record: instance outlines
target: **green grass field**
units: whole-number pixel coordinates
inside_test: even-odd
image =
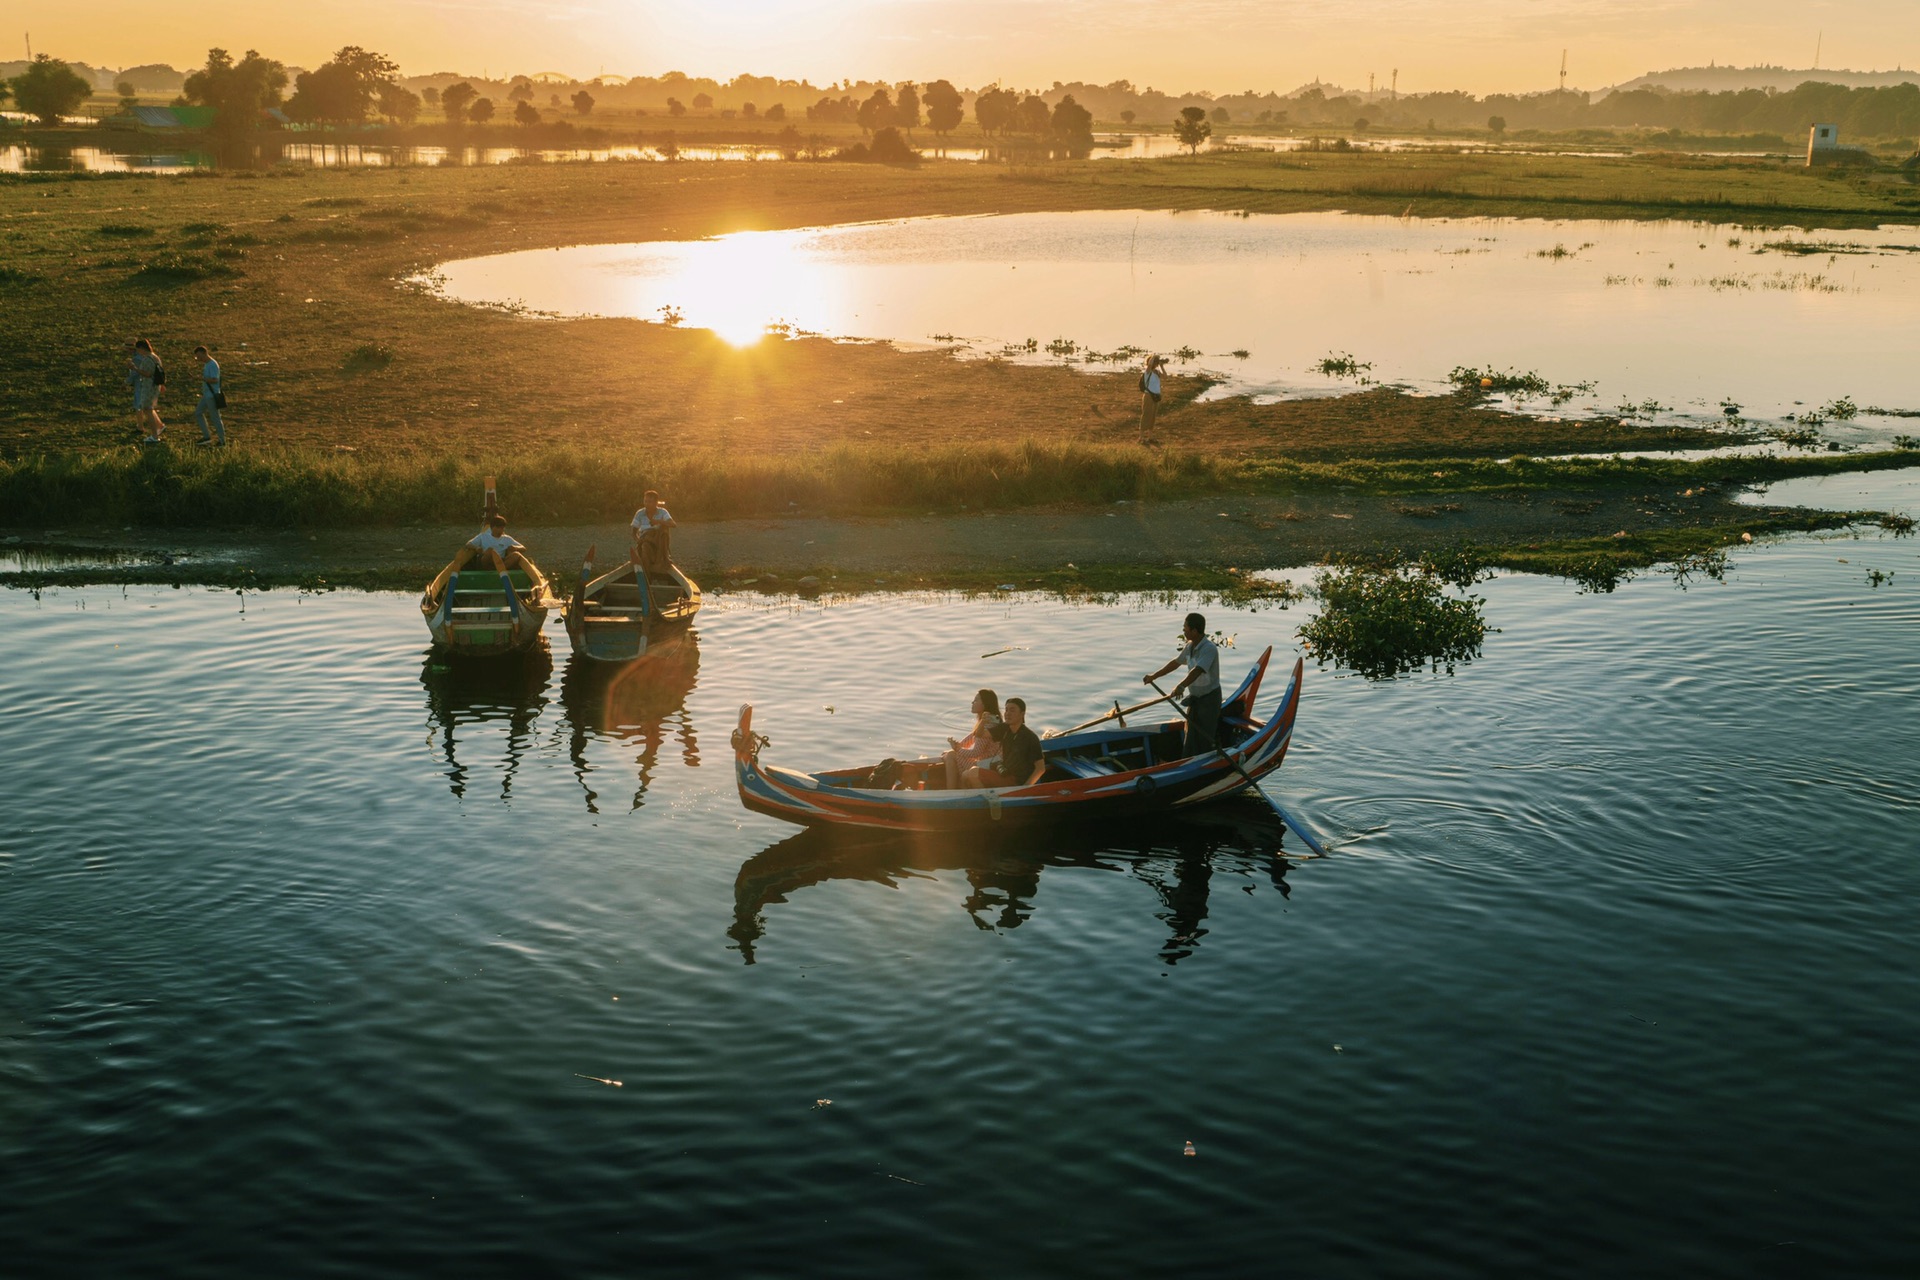
[[[559,164],[243,173],[173,177],[25,176],[0,180],[0,303],[20,339],[0,353],[0,521],[265,523],[322,519],[377,523],[465,516],[478,471],[523,477],[544,519],[568,506],[631,507],[633,488],[670,483],[709,516],[831,502],[848,511],[1087,500],[1243,485],[1409,485],[1440,459],[1478,467],[1509,456],[1702,446],[1715,436],[1614,422],[1559,423],[1484,410],[1472,395],[1420,399],[1383,391],[1262,406],[1240,399],[1193,403],[1201,384],[1176,380],[1160,427],[1171,449],[1152,456],[1131,447],[1138,399],[1131,373],[1097,374],[815,340],[768,341],[738,350],[705,333],[625,320],[539,321],[442,302],[400,281],[447,258],[571,243],[663,238],[928,214],[1131,207],[1604,217],[1706,217],[1765,225],[1850,226],[1920,217],[1920,191],[1864,178],[1743,160],[1455,155],[1226,153],[1148,162],[1000,166],[933,162],[912,170],[816,163]],[[216,458],[135,458],[119,346],[135,333],[152,339],[176,369],[196,342],[213,346],[226,367],[235,448]],[[172,387],[165,409],[179,439],[190,396]],[[1546,470],[1529,484],[1607,482]]]

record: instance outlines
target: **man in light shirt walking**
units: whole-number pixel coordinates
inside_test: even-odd
[[[193,359],[200,368],[200,392],[193,416],[200,429],[200,443],[216,443],[223,447],[226,443],[221,407],[224,401],[220,367],[204,345],[194,348]]]
[[[1218,649],[1206,634],[1204,616],[1196,612],[1186,616],[1183,632],[1185,644],[1178,654],[1161,668],[1143,677],[1143,683],[1150,684],[1183,664],[1189,667],[1189,673],[1172,691],[1175,697],[1187,690],[1186,717],[1186,755],[1193,756],[1213,750],[1217,744],[1218,723],[1221,707]]]

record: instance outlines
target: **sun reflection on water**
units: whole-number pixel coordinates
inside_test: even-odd
[[[732,346],[745,348],[759,342],[771,327],[837,332],[845,327],[844,293],[828,263],[808,246],[818,233],[741,232],[708,240],[659,247],[646,259],[628,263],[628,315],[670,311],[685,325],[709,329]]]

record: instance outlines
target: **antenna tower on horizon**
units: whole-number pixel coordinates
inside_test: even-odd
[[[1390,94],[1393,100],[1397,100],[1397,81],[1398,71],[1395,67],[1391,73],[1391,86]]]
[[[1811,69],[1817,70],[1820,58],[1823,41],[1823,29],[1817,33],[1816,44],[1816,50]]]
[[[1559,87],[1561,93],[1565,93],[1566,89],[1567,63],[1567,57],[1568,51],[1563,48],[1563,52],[1559,75]]]
[[[1376,73],[1370,71],[1369,76],[1369,80],[1368,101],[1373,100],[1375,93]]]

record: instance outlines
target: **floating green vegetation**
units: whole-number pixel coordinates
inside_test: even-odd
[[[1389,679],[1427,667],[1452,674],[1457,664],[1479,656],[1488,629],[1482,613],[1483,599],[1464,592],[1487,575],[1484,563],[1471,551],[1461,550],[1410,560],[1396,552],[1383,557],[1342,559],[1326,566],[1312,592],[1322,604],[1319,613],[1296,632],[1319,665],[1335,662],[1371,680]]]
[[[1330,353],[1318,362],[1317,367],[1322,374],[1331,377],[1342,377],[1353,378],[1365,381],[1373,366],[1371,362],[1359,362],[1351,353]]]
[[[1467,366],[1456,366],[1448,375],[1449,382],[1464,389],[1476,389],[1525,395],[1545,395],[1551,391],[1551,383],[1536,372],[1508,370],[1504,371]]]
[[[1855,418],[1859,412],[1857,405],[1848,397],[1843,396],[1822,407],[1818,412],[1824,417],[1839,421],[1846,421]]]

